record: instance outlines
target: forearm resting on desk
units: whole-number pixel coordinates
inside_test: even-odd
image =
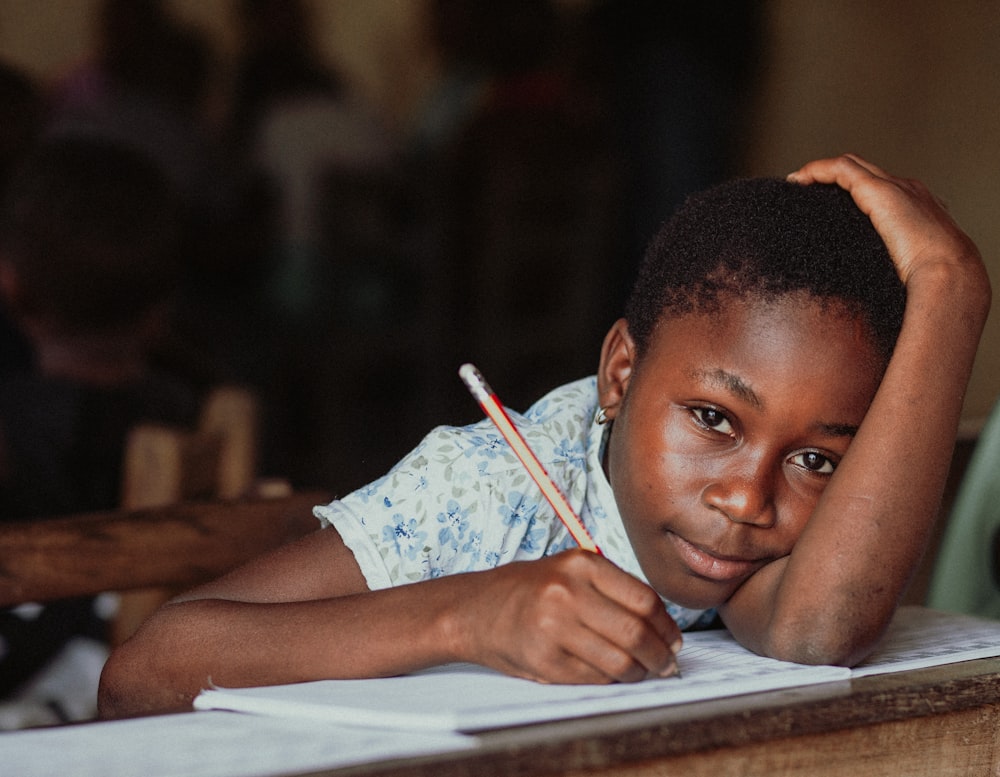
[[[910,280],[903,328],[882,383],[859,430],[789,557],[763,570],[743,586],[722,609],[724,621],[744,644],[763,654],[809,663],[855,663],[865,656],[881,634],[922,555],[939,508],[965,391],[991,296],[981,264],[929,266]]]
[[[165,605],[135,637],[115,652],[102,677],[101,715],[111,717],[188,708],[199,691],[212,685],[231,687],[288,683],[319,679],[389,675],[426,665],[454,660],[447,652],[447,644],[436,627],[435,604],[443,609],[443,603],[428,595],[420,607],[409,606],[409,591],[402,589],[309,601],[265,603],[216,599],[197,599]]]
[[[370,592],[353,556],[333,530],[320,530],[242,567],[165,605],[128,641],[113,653],[103,673],[99,701],[102,716],[115,717],[188,708],[198,691],[213,684],[235,687],[287,683],[318,679],[375,676],[392,674],[453,659],[444,629],[444,612],[456,594],[440,584]]]
[[[492,570],[455,575],[373,592],[366,591],[358,566],[332,529],[324,530],[161,608],[133,638],[114,653],[105,670],[100,697],[102,716],[113,717],[189,707],[196,693],[211,684],[230,687],[292,683],[306,680],[387,676],[457,661],[479,663],[516,676],[561,683],[632,681],[675,673],[681,634],[652,590],[596,554],[572,551],[538,561],[513,563]],[[334,558],[344,571],[332,575]]]

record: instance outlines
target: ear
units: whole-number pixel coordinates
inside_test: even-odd
[[[602,348],[597,378],[599,404],[604,410],[609,420],[613,420],[619,411],[635,367],[636,350],[625,319],[623,318],[616,321],[605,337]]]

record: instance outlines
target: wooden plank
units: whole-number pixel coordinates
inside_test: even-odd
[[[810,687],[484,733],[480,735],[480,750],[330,771],[322,774],[376,777],[541,777],[549,775],[622,775],[629,777],[755,775],[806,777],[832,775],[859,777],[878,774],[953,775],[1000,775],[1000,657]]]
[[[764,777],[881,777],[885,775],[906,775],[910,777],[994,777],[999,753],[1000,708],[993,705],[956,712],[890,722],[815,735],[785,738],[648,761],[614,768],[615,777],[666,777],[673,774],[688,777]],[[582,777],[596,772],[567,772],[565,777]]]
[[[323,492],[304,492],[285,497],[245,500],[195,502],[150,509],[103,512],[18,523],[0,524],[0,606],[156,586],[186,587],[208,580],[271,548],[312,531],[320,526],[312,514],[312,507],[330,500]]]

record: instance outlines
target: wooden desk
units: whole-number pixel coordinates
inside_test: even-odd
[[[491,777],[497,775],[521,777],[619,775],[627,777],[811,776],[838,775],[971,776],[1000,774],[1000,657],[939,667],[749,696],[484,733],[477,748],[469,749],[466,741],[451,737],[338,726],[324,721],[207,711],[0,734],[0,774],[32,777],[71,774],[75,777],[163,777],[194,773],[214,777],[246,777],[252,773],[281,777]],[[332,764],[362,763],[382,752],[381,762],[333,769]],[[390,753],[435,753],[439,754],[390,760]]]
[[[1000,775],[1000,657],[784,691],[482,734],[483,749],[411,760],[406,762],[340,769],[317,774],[375,777],[467,777],[567,775],[614,775],[630,777],[717,777],[729,775],[868,776],[877,775],[940,776]]]

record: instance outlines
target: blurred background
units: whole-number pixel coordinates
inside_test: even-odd
[[[199,387],[230,380],[251,386],[265,403],[262,469],[300,486],[318,485],[342,494],[381,474],[434,424],[473,421],[480,415],[455,375],[461,361],[476,361],[507,404],[522,410],[548,388],[593,372],[602,335],[618,313],[643,245],[684,194],[733,175],[784,175],[812,158],[854,150],[894,172],[926,181],[981,247],[995,284],[999,274],[1000,7],[992,0],[834,0],[695,3],[615,0],[0,0],[0,42],[3,175],[28,138],[41,134],[97,133],[143,149],[165,169],[185,205],[184,269],[159,363]],[[974,435],[1000,393],[1000,326],[995,312],[989,322],[966,403],[964,430]],[[13,372],[28,358],[12,334],[4,341],[3,370]]]

